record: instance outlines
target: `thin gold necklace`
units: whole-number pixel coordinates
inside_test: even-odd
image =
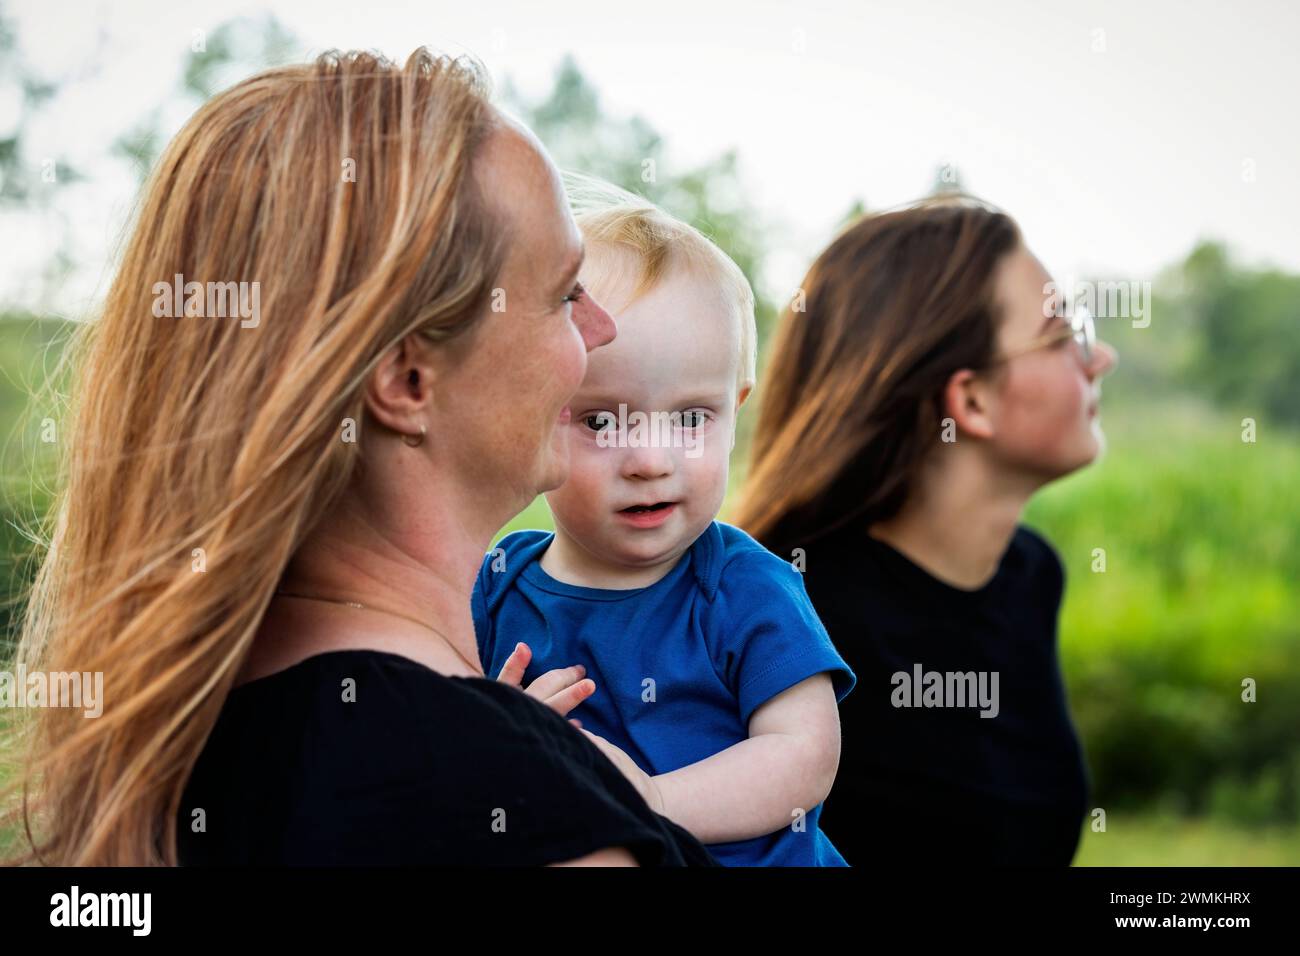
[[[437,634],[464,663],[468,666],[470,670],[481,676],[486,676],[480,666],[476,666],[466,659],[446,635],[424,622],[409,616],[381,608],[371,607],[355,601],[334,599],[318,596],[289,592],[277,589],[274,593],[282,596],[340,604],[360,609],[371,610],[405,619]]]

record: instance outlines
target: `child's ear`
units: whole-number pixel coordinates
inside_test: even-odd
[[[732,425],[731,450],[734,450],[737,438],[737,420],[739,410],[751,393],[753,388],[753,383],[745,383],[739,391],[736,403],[736,414],[733,414]]]

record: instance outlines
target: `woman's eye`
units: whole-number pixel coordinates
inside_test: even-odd
[[[577,283],[571,293],[563,298],[562,302],[571,303],[579,301],[586,292],[585,288],[581,283]]]
[[[608,412],[600,412],[591,414],[583,417],[582,421],[586,427],[595,432],[601,431],[616,424],[614,416]]]

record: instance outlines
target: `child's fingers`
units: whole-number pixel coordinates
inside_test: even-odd
[[[581,703],[595,692],[595,682],[589,679],[584,679],[571,686],[545,699],[545,704],[563,716]]]
[[[526,692],[540,700],[545,701],[564,690],[583,680],[586,675],[585,667],[581,665],[574,665],[570,667],[554,669],[539,676],[526,688]]]
[[[520,642],[516,647],[503,666],[497,680],[521,688],[526,669],[531,659],[531,651],[527,644]]]

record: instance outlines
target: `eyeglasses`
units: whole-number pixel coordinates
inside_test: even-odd
[[[1096,345],[1096,335],[1094,318],[1086,306],[1078,305],[1071,312],[1069,326],[1059,327],[1010,352],[1003,354],[990,364],[995,365],[1021,355],[1052,345],[1069,338],[1074,339],[1085,367],[1091,367]]]

